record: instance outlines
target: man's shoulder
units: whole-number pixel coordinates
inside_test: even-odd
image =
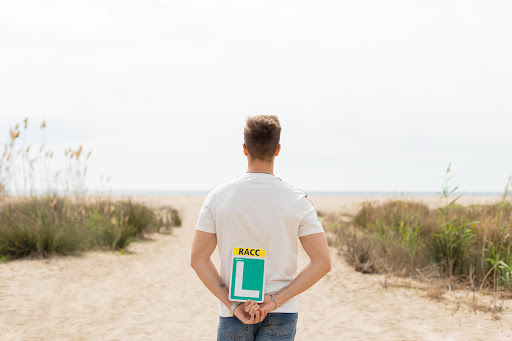
[[[279,178],[278,177],[280,185],[283,189],[289,191],[289,192],[299,196],[307,197],[307,193],[305,191],[301,190],[286,182]]]
[[[235,177],[234,177],[217,184],[209,191],[215,193],[221,191],[228,188],[232,186],[235,186],[240,183],[240,179],[241,179],[240,175]]]

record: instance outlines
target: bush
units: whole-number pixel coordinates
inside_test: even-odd
[[[94,202],[86,196],[87,191],[85,178],[87,171],[87,161],[91,155],[91,151],[87,151],[81,146],[64,149],[65,167],[60,167],[55,163],[54,152],[42,139],[39,145],[26,144],[29,130],[28,117],[9,129],[10,141],[4,145],[4,151],[0,156],[0,200],[0,245],[0,261],[24,257],[45,257],[51,254],[67,254],[95,248],[120,249],[125,247],[137,237],[142,237],[144,232],[159,232],[163,228],[169,230],[175,226],[181,226],[181,219],[177,211],[169,207],[155,210],[139,203],[119,201],[113,202],[108,198]],[[64,193],[69,196],[48,195],[40,197],[37,193]],[[39,125],[40,133],[46,129],[46,120]],[[30,198],[9,197],[10,194],[23,195]]]
[[[0,258],[7,259],[13,259],[25,257],[45,257],[52,254],[68,254],[83,251],[89,249],[120,249],[124,248],[137,237],[142,237],[144,232],[159,232],[163,228],[170,229],[175,226],[181,226],[181,220],[176,210],[167,208],[160,211],[160,218],[155,211],[140,203],[103,200],[88,203],[65,197],[47,196],[49,197],[37,197],[9,202],[0,207]]]
[[[443,271],[450,276],[469,273],[469,268],[471,259],[470,257],[477,232],[474,230],[476,223],[465,223],[464,218],[454,218],[448,222],[440,224],[438,232],[433,234],[431,239],[427,244],[432,260],[441,266]]]
[[[506,201],[496,204],[463,206],[452,203],[435,210],[421,203],[391,200],[382,204],[364,203],[352,220],[347,222],[340,217],[329,216],[325,219],[326,229],[334,235],[334,244],[343,249],[347,260],[357,271],[373,273],[389,272],[391,268],[395,272],[412,275],[417,273],[418,269],[435,267],[439,269],[438,275],[461,278],[471,278],[477,282],[510,287],[512,279],[512,205]]]

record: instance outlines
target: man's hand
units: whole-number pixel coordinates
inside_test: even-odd
[[[238,305],[233,314],[241,321],[245,324],[255,324],[260,322],[264,320],[268,312],[260,312],[260,307],[255,301],[248,300],[243,304]]]
[[[270,296],[269,295],[265,295],[264,298],[264,300],[259,307],[259,311],[266,314],[271,311],[277,308],[274,302],[272,301]]]

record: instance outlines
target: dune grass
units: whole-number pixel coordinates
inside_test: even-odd
[[[0,261],[28,257],[46,257],[53,254],[71,254],[93,249],[123,249],[132,241],[143,236],[145,232],[170,232],[172,227],[181,226],[181,219],[178,211],[170,207],[151,208],[143,204],[128,199],[115,201],[108,195],[103,194],[97,199],[87,195],[88,190],[86,186],[87,162],[91,155],[91,151],[86,152],[83,146],[63,150],[64,163],[59,167],[55,157],[55,151],[43,141],[47,127],[46,120],[34,128],[39,128],[40,144],[31,144],[28,134],[31,125],[26,118],[9,130],[10,140],[5,146],[0,158]]]
[[[348,221],[332,215],[325,218],[326,229],[334,235],[334,244],[342,249],[348,262],[358,271],[366,273],[382,273],[391,272],[414,277],[423,271],[434,277],[448,277],[470,282],[481,287],[486,285],[497,286],[507,289],[511,289],[512,241],[512,203],[505,201],[490,205],[478,205],[462,206],[454,203],[437,209],[431,209],[423,203],[409,201],[391,200],[382,204],[364,203],[358,212]]]
[[[114,202],[108,199],[92,200],[88,202],[78,201],[74,198],[53,196],[34,197],[18,200],[7,201],[0,208],[0,256],[4,260],[28,257],[45,257],[55,254],[70,254],[93,249],[123,249],[132,241],[143,236],[145,232],[170,232],[172,227],[181,225],[181,220],[178,212],[171,208],[161,208],[154,210],[140,203],[136,203],[130,200]]]
[[[329,215],[324,218],[326,228],[334,236],[332,242],[343,251],[348,262],[358,271],[365,273],[389,273],[426,278],[446,278],[464,285],[470,284],[473,289],[491,286],[496,294],[498,289],[512,290],[512,202],[507,200],[512,184],[512,177],[508,179],[501,201],[492,204],[463,206],[456,203],[460,196],[455,196],[456,187],[450,187],[451,173],[451,164],[447,168],[442,197],[443,204],[433,210],[421,202],[397,200],[392,200],[379,204],[364,202],[358,212],[348,220],[344,216]]]

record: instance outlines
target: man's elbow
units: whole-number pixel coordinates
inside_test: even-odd
[[[330,259],[331,258],[327,259],[324,263],[323,267],[324,275],[330,272],[331,270],[331,263]]]
[[[199,258],[196,255],[192,254],[190,260],[190,266],[195,270],[197,269],[198,265],[200,262]]]
[[[199,251],[194,252],[194,250],[191,254],[190,261],[190,266],[197,272],[198,270],[203,268],[209,264],[210,260],[210,255],[203,252]]]
[[[331,267],[331,262],[330,255],[326,255],[328,256],[322,258],[321,264],[321,268],[324,275],[325,276],[329,271],[330,273]]]
[[[330,258],[324,258],[322,259],[316,259],[318,260],[311,262],[316,265],[314,266],[316,267],[318,272],[322,274],[321,275],[322,277],[326,275],[331,269],[331,263]]]

